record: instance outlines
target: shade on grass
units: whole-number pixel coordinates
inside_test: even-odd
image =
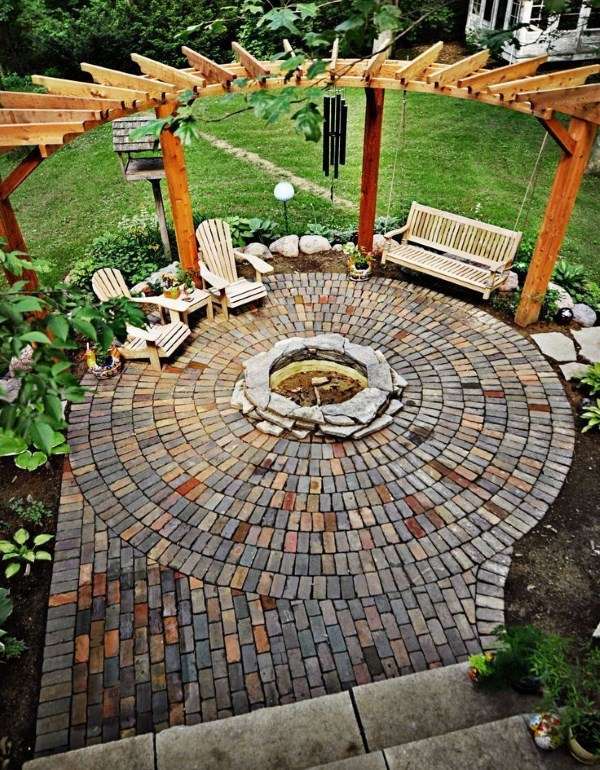
[[[393,163],[397,156],[395,183],[389,213],[393,215],[404,212],[413,200],[512,228],[543,136],[543,129],[535,119],[499,108],[437,96],[408,94],[406,130],[402,141],[401,123],[402,95],[387,92],[386,99],[378,214],[387,214]],[[86,246],[96,235],[114,226],[121,217],[152,206],[150,184],[125,183],[111,145],[110,126],[104,126],[81,137],[44,162],[12,198],[31,252],[50,261],[54,277],[65,274],[82,256]],[[265,216],[281,221],[281,212],[272,194],[275,177],[202,141],[186,151],[194,207],[206,216]],[[239,98],[221,100],[200,100],[197,108],[206,120],[204,130],[235,145],[253,151],[287,170],[328,187],[329,182],[321,173],[321,147],[298,137],[287,119],[268,127],[250,112],[220,121],[214,120],[243,105]],[[562,253],[586,264],[592,276],[600,279],[600,231],[597,212],[600,201],[600,178],[585,177]],[[335,188],[342,196],[358,202],[360,179],[364,92],[349,89],[344,93],[349,105],[348,161]],[[352,214],[312,194],[299,192],[290,207],[291,229],[301,229],[309,222],[344,225],[353,220]],[[560,152],[550,140],[545,152],[526,230],[536,235]],[[8,158],[0,158],[0,174],[10,167]]]

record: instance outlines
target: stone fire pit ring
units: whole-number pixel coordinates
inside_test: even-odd
[[[400,395],[407,382],[392,369],[382,353],[370,347],[354,343],[339,334],[323,334],[308,338],[293,337],[278,341],[269,351],[260,353],[248,359],[244,364],[244,374],[236,384],[231,402],[232,406],[236,407],[263,432],[279,437],[286,431],[300,440],[312,433],[335,438],[360,438],[390,425],[394,416],[402,407]],[[290,399],[271,390],[270,381],[272,373],[292,362],[307,359],[320,359],[352,367],[366,378],[366,387],[344,403],[309,406],[301,406]]]

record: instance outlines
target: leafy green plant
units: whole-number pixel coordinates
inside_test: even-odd
[[[331,227],[319,223],[311,222],[306,227],[306,234],[320,236],[324,237],[331,242],[334,231]]]
[[[0,540],[0,551],[3,555],[2,560],[11,562],[4,569],[6,578],[11,578],[20,572],[23,567],[25,576],[30,575],[31,565],[37,561],[51,561],[53,556],[47,551],[40,548],[53,539],[53,535],[45,533],[34,536],[30,543],[30,533],[22,527],[14,533],[12,540]]]
[[[584,266],[580,264],[571,263],[562,257],[556,264],[553,275],[553,281],[566,290],[574,299],[578,300],[584,295],[584,287],[586,280],[586,270]]]
[[[114,230],[106,232],[94,239],[87,250],[84,258],[69,274],[69,285],[84,290],[90,290],[92,276],[97,269],[110,267],[120,270],[128,284],[132,285],[144,280],[152,273],[168,264],[169,260],[164,253],[157,222],[155,216],[147,211],[136,216],[123,218]]]
[[[512,269],[522,278],[527,274],[536,243],[536,239],[533,235],[527,234],[523,234]]]
[[[493,295],[490,301],[492,307],[498,311],[507,315],[513,317],[515,313],[521,297],[521,289],[510,293],[500,292]],[[540,314],[540,320],[548,322],[553,320],[557,312],[559,296],[558,291],[554,289],[549,289],[545,295]]]
[[[534,677],[533,665],[532,661],[539,645],[546,639],[546,635],[540,630],[531,625],[508,627],[501,625],[493,630],[498,640],[497,647],[494,653],[487,653],[470,656],[469,662],[475,673],[471,673],[471,677],[477,684],[490,689],[500,689],[510,686],[521,691],[537,691],[539,684]]]
[[[600,428],[600,398],[597,398],[596,403],[588,406],[584,409],[581,415],[586,424],[582,430],[582,434],[594,428]]]
[[[7,660],[18,657],[26,648],[23,642],[10,635],[3,627],[5,623],[13,611],[13,603],[10,597],[10,593],[9,589],[0,587],[0,660]]]
[[[374,231],[380,234],[384,234],[390,231],[402,227],[403,221],[400,217],[392,216],[378,216],[375,221]]]
[[[143,314],[133,303],[121,299],[99,304],[84,292],[63,284],[40,288],[33,292],[29,290],[27,281],[21,279],[26,269],[37,275],[39,264],[24,259],[16,252],[5,252],[0,248],[0,266],[16,280],[0,294],[0,371],[9,373],[17,387],[10,393],[0,387],[0,457],[13,456],[18,467],[31,472],[46,462],[51,455],[65,454],[69,451],[64,432],[66,428],[63,402],[81,402],[85,391],[71,372],[70,353],[78,348],[77,336],[81,335],[104,349],[109,348],[114,339],[125,340],[127,322],[143,324]]]
[[[600,394],[600,362],[590,365],[584,375],[579,378],[579,383],[587,386],[591,395]]]
[[[582,301],[587,304],[600,314],[600,284],[593,281],[589,281],[585,284]]]
[[[260,242],[267,245],[280,235],[280,227],[277,222],[267,219],[262,219],[257,217],[251,218],[245,218],[233,216],[226,219],[230,227],[233,245],[239,247],[244,246],[253,241]]]
[[[18,518],[25,522],[34,526],[38,526],[42,524],[44,520],[52,517],[52,512],[42,501],[33,499],[32,495],[28,495],[26,499],[13,497],[9,500],[8,507]]]

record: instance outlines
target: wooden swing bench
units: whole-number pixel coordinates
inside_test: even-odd
[[[485,300],[504,282],[515,256],[523,233],[499,227],[413,202],[405,226],[385,234],[386,240],[382,256],[382,264],[389,262],[480,292]],[[403,235],[400,241],[393,239],[399,235]]]

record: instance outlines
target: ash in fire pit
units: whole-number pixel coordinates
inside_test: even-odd
[[[290,399],[300,406],[310,406],[342,403],[350,399],[367,386],[367,378],[354,368],[335,362],[315,359],[296,361],[288,364],[272,373],[270,377],[270,386],[272,391]]]
[[[390,367],[382,353],[372,348],[356,344],[337,334],[324,334],[309,338],[291,338],[277,342],[269,352],[258,354],[244,363],[244,376],[236,384],[231,404],[240,410],[263,432],[278,436],[287,431],[294,437],[301,439],[312,433],[339,438],[360,438],[385,427],[393,421],[393,416],[403,407],[399,397],[406,381]]]

